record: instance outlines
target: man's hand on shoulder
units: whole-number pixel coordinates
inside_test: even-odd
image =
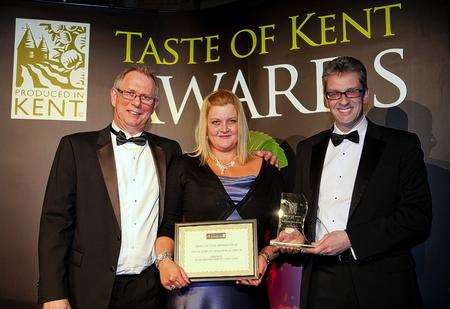
[[[272,152],[263,150],[259,150],[252,153],[256,156],[262,158],[266,161],[272,165],[276,165],[274,166],[278,167],[278,158]]]
[[[71,307],[69,302],[68,299],[60,299],[62,300],[58,300],[46,302],[43,305],[43,309],[70,309]]]

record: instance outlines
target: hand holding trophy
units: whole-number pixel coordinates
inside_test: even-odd
[[[308,208],[308,202],[303,194],[289,193],[282,193],[281,196],[280,208],[278,214],[279,218],[277,238],[270,241],[271,245],[279,248],[283,251],[289,252],[313,247],[307,240],[304,234],[304,224]]]

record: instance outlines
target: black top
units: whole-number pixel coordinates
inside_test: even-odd
[[[281,175],[277,168],[263,161],[260,171],[245,197],[237,205],[232,201],[221,182],[208,165],[201,165],[198,157],[191,157],[186,154],[174,160],[169,169],[167,180],[164,216],[158,234],[160,236],[174,237],[174,224],[180,222],[195,222],[225,220],[236,208],[242,219],[257,219],[258,239],[258,247],[260,248],[267,244],[270,239],[275,237],[278,222],[277,211],[279,207],[280,197],[283,187],[283,183]]]

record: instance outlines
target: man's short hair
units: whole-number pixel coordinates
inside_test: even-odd
[[[326,85],[327,77],[331,75],[339,74],[349,72],[353,72],[358,73],[360,82],[364,90],[368,89],[367,88],[367,74],[366,69],[362,62],[355,58],[348,56],[343,56],[335,59],[329,62],[325,65],[324,70],[322,77],[322,81],[324,86],[324,91],[326,91]]]
[[[129,73],[135,71],[139,72],[143,74],[150,79],[153,80],[155,86],[154,91],[154,96],[158,97],[159,93],[159,85],[156,76],[152,71],[149,66],[148,66],[144,64],[140,65],[135,64],[131,65],[130,65],[124,69],[118,74],[114,80],[113,88],[120,88],[120,85],[125,76]]]

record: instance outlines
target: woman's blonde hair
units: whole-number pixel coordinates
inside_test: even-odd
[[[241,103],[238,97],[229,90],[220,89],[213,92],[207,96],[203,102],[200,112],[197,126],[195,132],[196,147],[195,148],[192,155],[201,157],[200,158],[201,163],[203,166],[211,155],[211,149],[209,143],[207,134],[208,116],[211,106],[224,106],[228,104],[233,105],[237,113],[238,136],[237,145],[237,159],[240,164],[244,164],[249,160],[249,155],[247,150],[248,128],[246,117]]]

